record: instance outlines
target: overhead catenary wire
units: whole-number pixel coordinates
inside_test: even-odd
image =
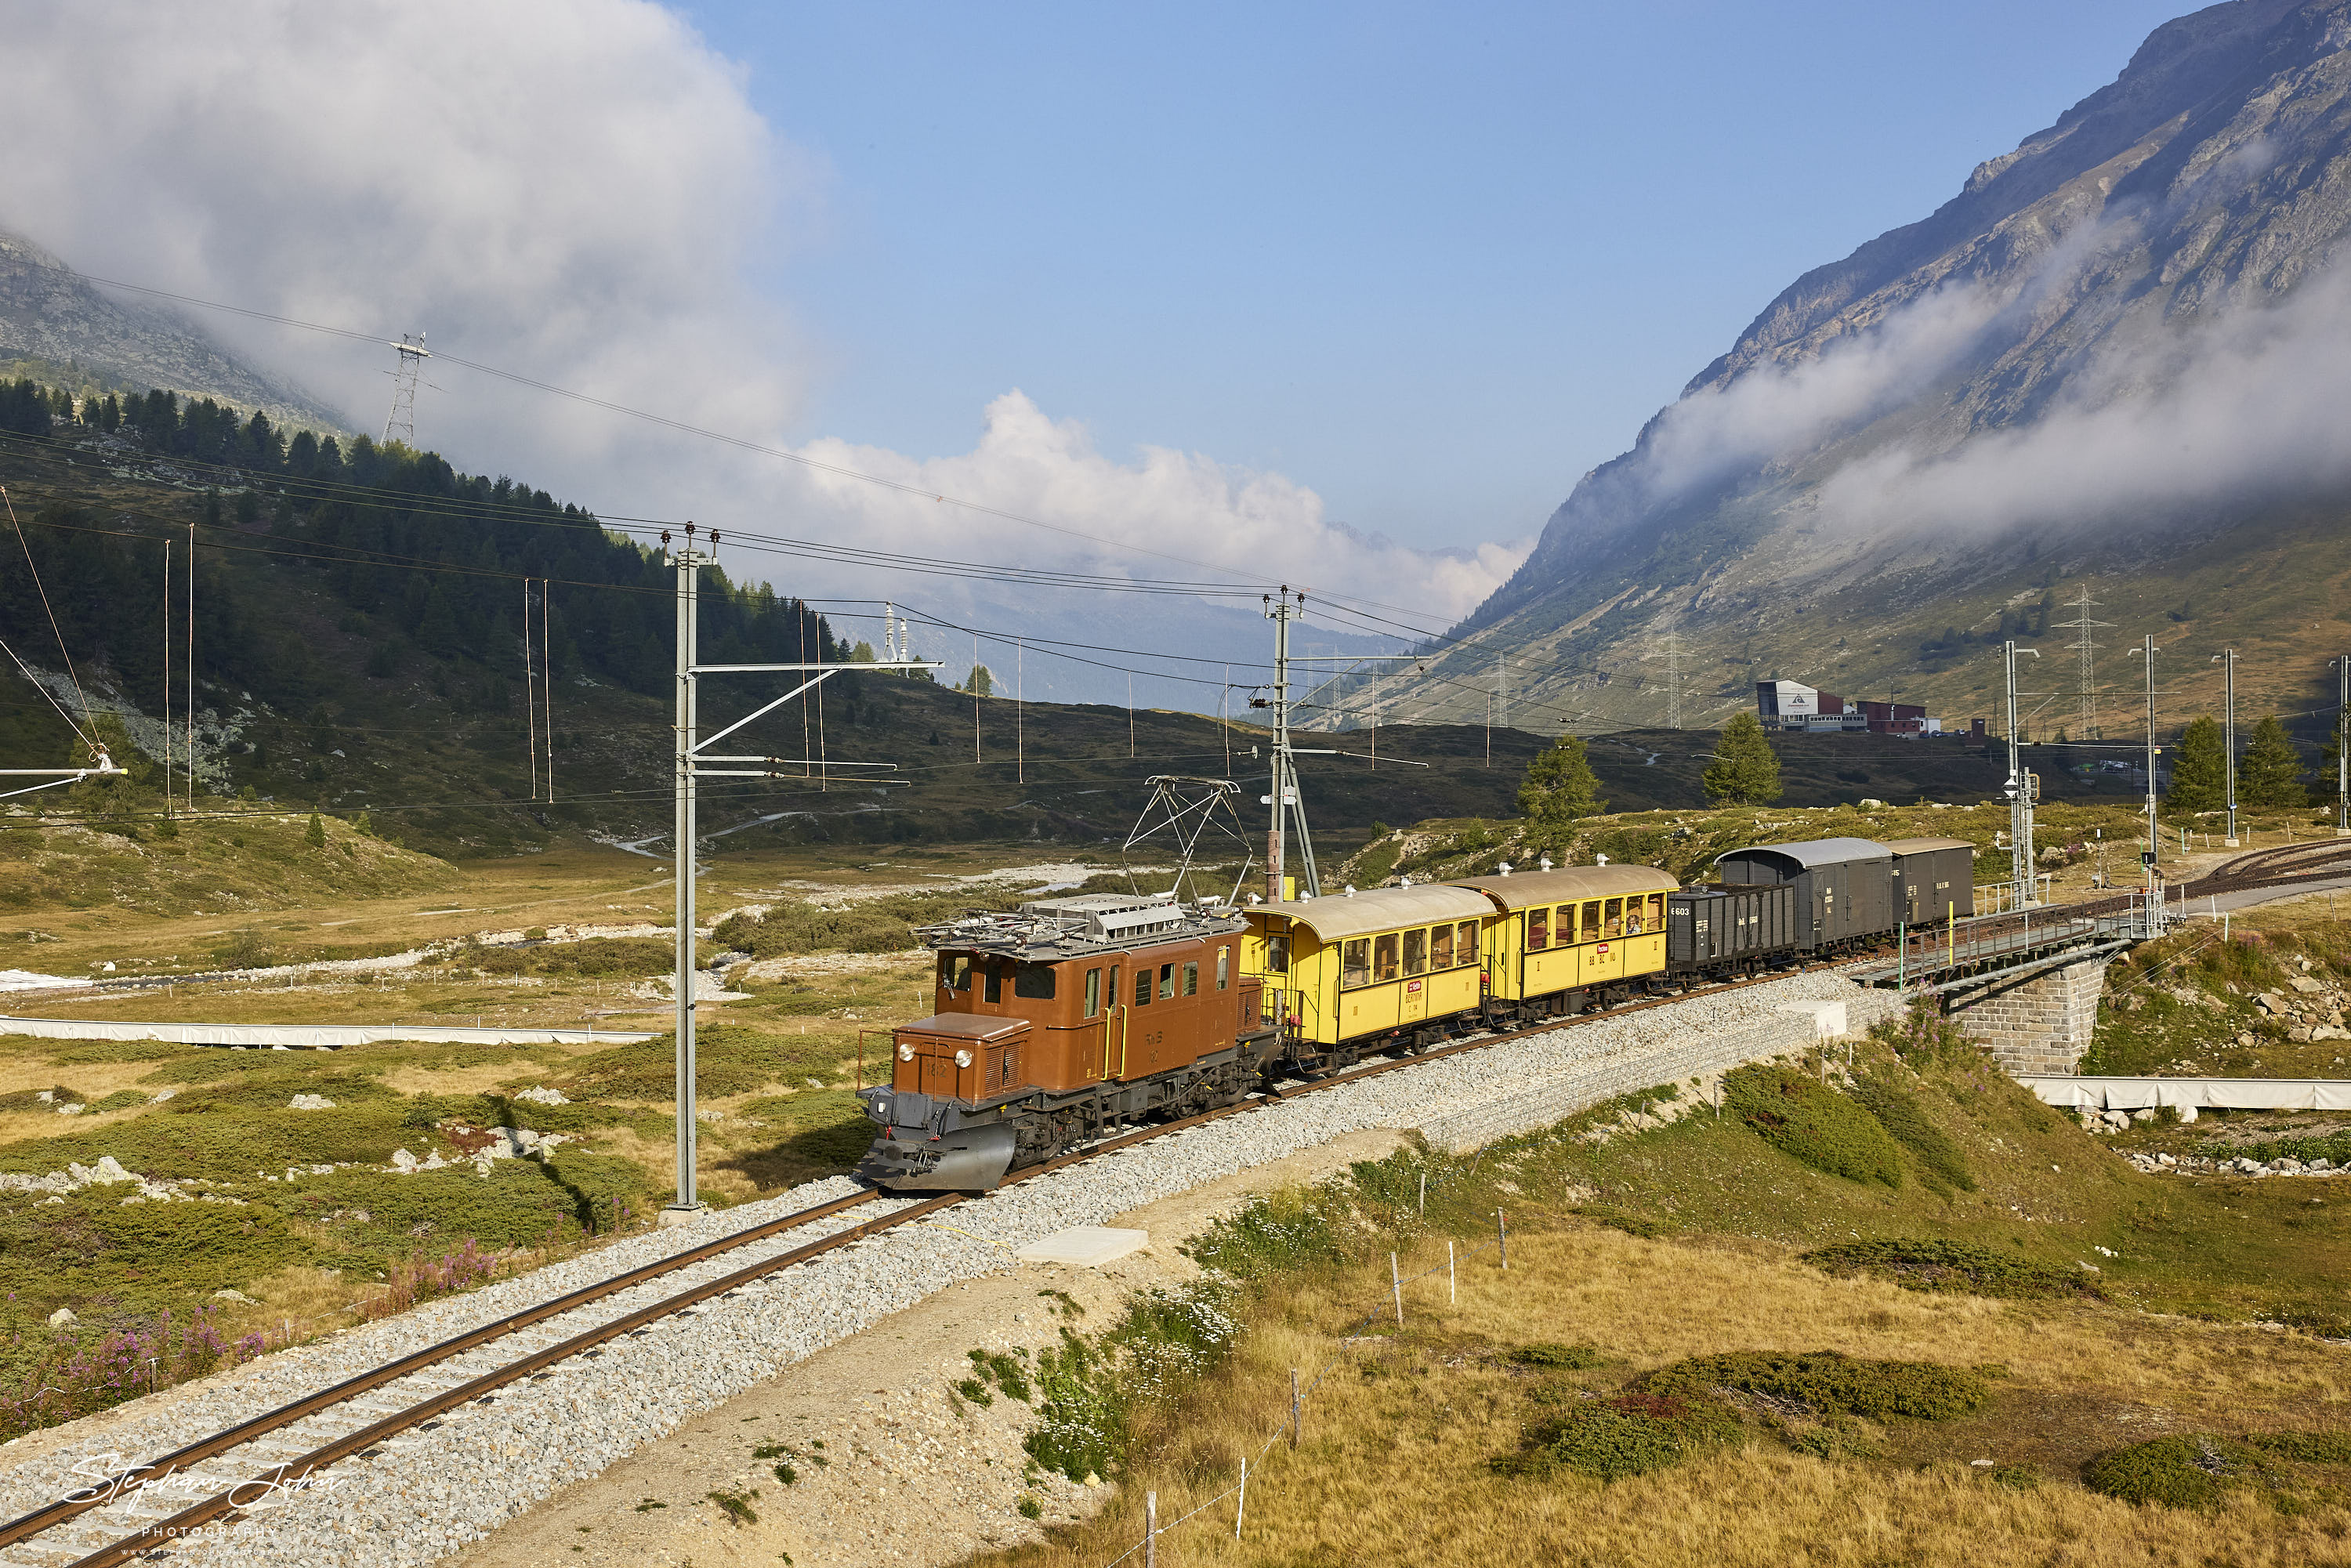
[[[85,725],[75,725],[68,715],[68,721],[85,746],[96,750],[95,721],[63,633],[47,595],[46,589],[29,548],[29,541],[17,519],[5,486],[0,485],[0,504],[5,507],[12,530],[19,540],[30,575],[83,712]],[[62,716],[65,710],[52,699]]]

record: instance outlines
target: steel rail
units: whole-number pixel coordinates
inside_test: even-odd
[[[967,1201],[967,1195],[949,1194],[925,1200],[747,1266],[580,1333],[392,1413],[76,1559],[68,1568],[111,1568],[205,1527],[246,1518],[241,1494],[256,1500],[282,1489],[301,1489],[315,1472],[518,1380],[744,1285]],[[587,1286],[390,1363],[95,1484],[0,1528],[0,1547],[22,1542],[167,1478],[178,1469],[218,1455],[485,1343],[660,1276],[891,1195],[878,1190],[849,1195],[711,1241]],[[1001,1185],[1008,1186],[1248,1111],[1451,1056],[1753,984],[1743,979],[1719,982],[1471,1038],[1265,1092],[1264,1096],[1101,1141],[1014,1173]],[[1775,977],[1834,967],[1816,963],[1800,966]]]

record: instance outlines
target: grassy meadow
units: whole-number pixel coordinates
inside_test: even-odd
[[[1191,1249],[1209,1270],[1189,1291],[1244,1325],[1227,1334],[1119,1330],[1102,1347],[1163,1389],[1105,1407],[1065,1375],[1039,1380],[1043,1431],[1088,1423],[1113,1435],[1119,1492],[1097,1519],[1055,1525],[1050,1543],[978,1559],[1002,1566],[1107,1561],[1141,1539],[1144,1492],[1156,1491],[1163,1522],[1210,1506],[1161,1545],[1162,1561],[1311,1568],[1378,1563],[2297,1563],[2341,1560],[2351,1511],[2351,1378],[2339,1344],[2281,1324],[2282,1316],[2340,1335],[2351,1312],[2351,1208],[2319,1183],[2193,1181],[2137,1176],[2071,1124],[1948,1044],[1896,1052],[1874,1040],[1802,1104],[1808,1136],[1740,1113],[1738,1073],[1720,1117],[1683,1086],[1637,1096],[1467,1158],[1406,1154],[1241,1210]],[[1891,1153],[1862,1178],[1823,1169],[1873,1139]],[[1310,1383],[1298,1447],[1284,1442],[1292,1367]],[[1251,1461],[1245,1531],[1233,1539],[1231,1489],[1243,1456]],[[1407,1279],[1400,1328],[1390,1294],[1390,1250]],[[1510,1216],[1510,1270],[1492,1247],[1497,1207]],[[1447,1239],[1461,1256],[1455,1297],[1444,1269]],[[1186,1321],[1164,1304],[1136,1315],[1164,1324]]]

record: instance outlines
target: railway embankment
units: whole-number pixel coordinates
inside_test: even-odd
[[[1368,1130],[1415,1130],[1469,1105],[1489,1105],[1549,1082],[1548,1114],[1579,1073],[1597,1095],[1626,1073],[1654,1084],[1677,1046],[1752,1031],[1786,1029],[1788,1002],[1854,998],[1851,985],[1823,972],[1742,987],[1453,1054],[1270,1103],[1033,1177],[988,1197],[854,1243],[660,1319],[382,1442],[298,1489],[279,1490],[227,1530],[178,1544],[186,1563],[428,1563],[465,1546],[580,1479],[745,1396],[791,1366],[955,1287],[1008,1273],[1010,1249],[1071,1225],[1096,1223]],[[113,1456],[131,1464],[449,1337],[718,1235],[770,1222],[847,1189],[837,1178],[715,1214],[698,1226],[627,1239],[590,1255],[334,1337],[298,1354],[266,1358],[164,1398],[122,1406],[102,1424],[76,1424],[27,1437],[0,1456],[0,1507],[14,1517],[81,1484]],[[371,1418],[579,1330],[581,1319],[565,1318],[371,1394],[360,1410]],[[581,1317],[608,1322],[695,1281],[756,1265],[758,1252],[722,1255],[581,1309]],[[271,1437],[268,1452],[289,1458],[360,1422],[355,1411],[329,1409]],[[902,1205],[883,1200],[757,1243],[777,1257],[817,1235]],[[225,1482],[267,1469],[249,1452],[206,1464],[193,1479]],[[121,1521],[90,1514],[71,1527],[80,1540],[99,1540]],[[9,1549],[0,1562],[52,1560]]]

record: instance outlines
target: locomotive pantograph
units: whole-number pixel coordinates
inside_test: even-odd
[[[971,1190],[993,1187],[1009,1168],[1038,1164],[1125,1124],[1237,1103],[1256,1088],[1277,1047],[1278,1030],[1264,1019],[1259,980],[1242,972],[1243,920],[1211,904],[1181,905],[1171,896],[1082,895],[1026,902],[1011,914],[975,914],[915,933],[935,953],[935,1015],[894,1030],[892,1082],[861,1091],[870,1118],[882,1127],[858,1173],[894,1190]]]

